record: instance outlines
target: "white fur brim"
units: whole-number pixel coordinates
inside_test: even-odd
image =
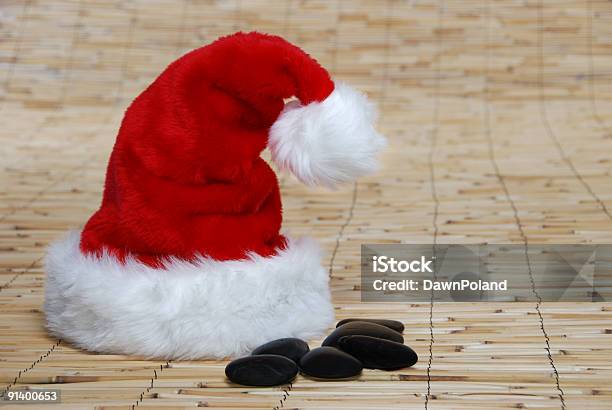
[[[307,340],[322,335],[333,322],[334,316],[330,296],[328,275],[320,264],[320,251],[314,240],[307,238],[289,239],[287,248],[274,256],[265,258],[257,255],[238,261],[218,261],[202,258],[192,263],[170,259],[163,269],[152,268],[131,258],[122,263],[112,256],[106,255],[99,257],[83,254],[79,249],[80,231],[74,231],[50,247],[46,261],[46,295],[44,307],[49,331],[58,337],[91,351],[174,359],[220,358],[244,354],[261,344],[281,337],[297,337]]]
[[[377,168],[376,154],[386,145],[386,139],[375,130],[376,112],[374,104],[370,102],[364,94],[342,83],[337,83],[331,94],[321,102],[313,102],[307,105],[302,105],[296,101],[289,102],[271,128],[268,144],[272,153],[272,159],[282,169],[289,169],[299,180],[308,185],[321,185],[333,187],[340,183],[352,181],[359,177],[374,172]]]

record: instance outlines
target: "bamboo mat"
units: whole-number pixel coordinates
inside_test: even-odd
[[[612,409],[612,303],[359,303],[359,252],[361,243],[612,243],[612,3],[603,0],[363,1],[232,1],[160,0],[6,1],[0,2],[0,144],[2,148],[0,207],[0,388],[13,390],[27,386],[61,388],[62,409],[185,408],[198,406],[229,409],[452,409],[489,408]],[[106,162],[125,106],[174,58],[225,33],[254,29],[279,34],[304,48],[340,78],[366,91],[380,106],[380,128],[391,140],[380,173],[334,192],[303,187],[287,174],[281,177],[286,229],[319,238],[326,252],[338,319],[355,316],[393,318],[406,323],[405,339],[421,357],[416,367],[392,372],[366,370],[358,380],[347,382],[316,382],[302,377],[282,388],[248,388],[229,384],[222,375],[226,361],[169,362],[84,353],[46,335],[41,310],[44,282],[41,261],[46,245],[65,230],[82,224],[99,204]],[[36,406],[14,405],[17,410]]]

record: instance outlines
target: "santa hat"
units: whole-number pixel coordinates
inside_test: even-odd
[[[321,265],[319,247],[310,239],[281,235],[281,202],[276,175],[259,154],[269,146],[273,159],[280,167],[289,169],[305,184],[333,186],[371,172],[376,166],[374,155],[385,143],[373,127],[374,109],[363,94],[331,80],[326,70],[299,48],[278,37],[257,33],[237,33],[191,52],[174,62],[128,107],[110,158],[101,206],[81,231],[74,231],[50,247],[46,263],[47,276],[45,310],[50,333],[92,351],[172,358],[226,357],[241,354],[264,342],[283,337],[311,338],[324,332],[333,321],[327,272]],[[299,100],[285,104],[285,99],[295,96]]]

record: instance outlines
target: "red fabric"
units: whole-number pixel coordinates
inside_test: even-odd
[[[237,33],[186,54],[170,65],[129,107],[124,117],[108,166],[101,208],[90,219],[82,232],[81,251],[98,254],[104,247],[121,259],[130,254],[155,267],[163,257],[172,256],[185,259],[201,254],[220,260],[240,259],[251,251],[267,257],[285,242],[279,231],[282,219],[280,195],[276,175],[259,154],[267,145],[268,131],[284,106],[283,99],[295,96],[304,104],[325,99],[335,88],[327,72],[303,51],[279,37],[256,33]]]

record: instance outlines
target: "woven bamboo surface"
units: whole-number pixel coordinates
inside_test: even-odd
[[[144,1],[16,1],[0,2],[0,133],[1,160],[0,227],[0,388],[6,391],[32,386],[62,389],[62,409],[118,409],[133,406],[173,408],[204,406],[228,409],[414,409],[536,408],[541,409],[612,409],[612,303],[375,303],[359,303],[359,252],[361,243],[612,243],[612,3],[603,0],[361,1]],[[106,162],[125,106],[170,62],[184,52],[233,31],[254,29],[284,35],[314,56],[336,76],[364,90],[380,104],[380,128],[391,140],[380,173],[334,192],[306,189],[287,174],[281,177],[286,226],[294,233],[317,236],[326,251],[338,319],[356,316],[393,318],[406,323],[405,340],[421,357],[414,368],[390,372],[366,370],[357,381],[317,382],[301,377],[284,388],[245,388],[225,381],[222,361],[164,362],[82,352],[45,334],[41,310],[44,282],[41,260],[47,244],[67,229],[81,225],[99,205]],[[15,404],[15,410],[36,407]]]

